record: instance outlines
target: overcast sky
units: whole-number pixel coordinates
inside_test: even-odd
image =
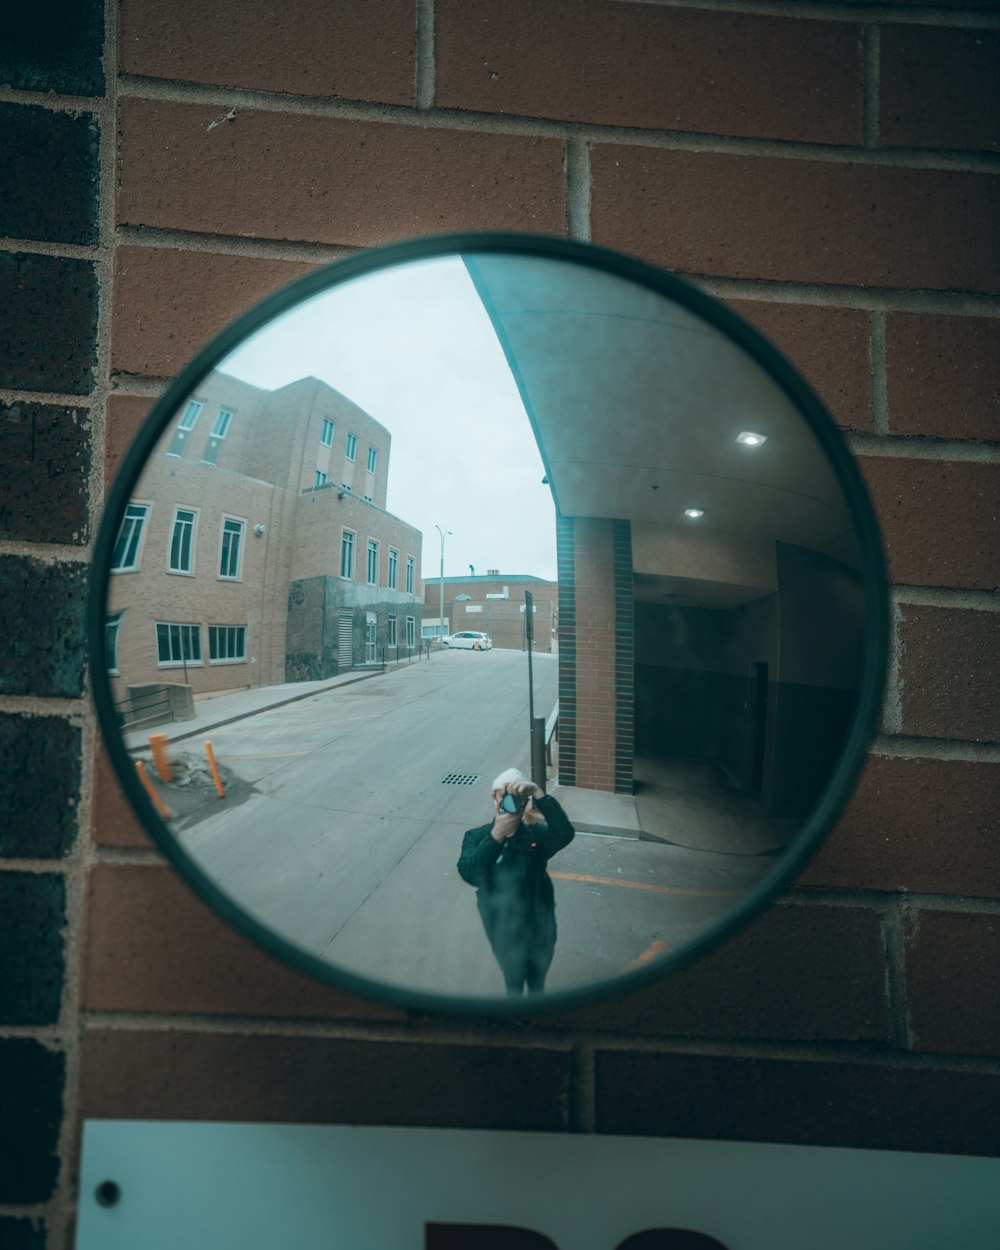
[[[284,315],[220,363],[220,370],[271,390],[308,375],[323,379],[387,427],[392,440],[388,482],[388,509],[423,532],[423,576],[438,576],[441,543],[435,525],[452,532],[445,542],[445,576],[467,575],[471,563],[479,575],[494,567],[504,574],[530,574],[556,580],[554,509],[534,437],[504,356],[462,261],[456,259],[421,261],[343,284]]]

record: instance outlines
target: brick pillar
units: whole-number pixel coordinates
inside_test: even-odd
[[[615,788],[616,743],[615,722],[615,582],[613,521],[593,518],[577,518],[575,524],[577,644],[577,785],[586,788],[613,792]]]

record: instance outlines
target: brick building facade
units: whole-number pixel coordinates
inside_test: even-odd
[[[525,590],[533,595],[534,647],[536,651],[548,653],[555,649],[557,625],[557,584],[534,576],[521,574],[505,575],[492,571],[485,574],[444,578],[444,627],[441,626],[441,578],[424,578],[424,635],[430,637],[467,630],[476,630],[489,634],[495,647],[509,649],[525,649]]]
[[[0,600],[7,646],[0,663],[0,740],[5,761],[0,846],[4,956],[0,987],[0,1241],[35,1250],[71,1245],[82,1117],[162,1118],[424,1125],[728,1139],[995,1155],[1000,1114],[1000,945],[997,831],[1000,713],[996,527],[1000,450],[997,74],[1000,33],[995,5],[650,4],[615,0],[387,0],[361,5],[291,0],[277,41],[267,4],[61,0],[17,8],[1,46],[0,413]],[[86,678],[83,607],[92,544],[107,483],[126,444],[170,377],[219,329],[275,288],[353,249],[446,229],[516,229],[596,241],[684,273],[750,320],[798,364],[849,437],[878,509],[892,577],[893,648],[881,724],[855,795],[824,847],[786,896],[731,943],[669,981],[610,1003],[514,1026],[411,1014],[302,979],[229,930],[181,885],[129,813],[100,749]]]
[[[391,443],[389,431],[327,384],[310,377],[267,391],[216,370],[203,380],[164,433],[127,503],[113,560],[107,651],[116,702],[125,709],[132,688],[145,709],[157,684],[184,684],[197,694],[333,676],[362,662],[394,657],[418,645],[420,533],[385,510]]]

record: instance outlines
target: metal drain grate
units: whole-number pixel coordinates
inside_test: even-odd
[[[475,774],[449,773],[442,778],[442,784],[472,786],[480,780],[480,775]]]

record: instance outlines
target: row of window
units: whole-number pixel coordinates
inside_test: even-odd
[[[112,556],[112,572],[136,571],[139,566],[143,538],[151,507],[147,504],[128,504],[126,509]],[[194,574],[195,533],[198,516],[197,510],[177,506],[174,513],[168,557],[168,571],[173,573]],[[223,579],[238,580],[241,574],[241,562],[246,524],[245,520],[226,516],[223,520],[220,541],[218,576]]]
[[[315,477],[314,486],[318,487],[329,484],[329,476],[327,472],[317,468],[315,471]],[[354,493],[351,484],[343,481],[341,485],[344,490],[350,493]],[[374,499],[371,494],[366,494],[362,497],[366,502],[373,503]]]
[[[320,441],[323,446],[332,448],[335,429],[335,424],[330,418],[324,418],[322,426]],[[356,462],[358,441],[357,435],[349,432],[346,437],[345,458],[349,461]],[[377,449],[369,446],[367,454],[367,472],[372,474],[376,473],[377,459]]]
[[[356,533],[345,528],[342,532],[341,551],[340,576],[347,579],[354,579]],[[369,539],[367,545],[366,582],[372,585],[378,585],[379,543],[375,540]],[[387,588],[398,589],[398,570],[399,554],[396,549],[390,547],[388,553]],[[415,558],[407,554],[405,566],[405,593],[414,594],[415,576]]]
[[[203,663],[201,626],[197,624],[156,621],[155,626],[159,666],[170,666]],[[242,662],[246,659],[247,625],[208,625],[208,657],[210,663]],[[121,623],[125,614],[120,612],[107,617],[105,637],[106,662],[109,672],[119,672],[118,651]]]

